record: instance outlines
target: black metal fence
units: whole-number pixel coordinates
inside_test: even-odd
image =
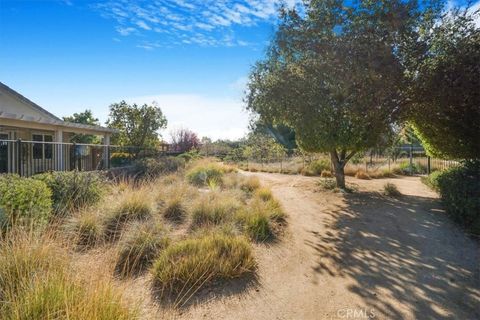
[[[168,149],[164,145],[159,148],[153,149],[110,145],[84,144],[49,142],[25,141],[20,140],[0,140],[0,173],[14,173],[24,176],[30,176],[39,173],[53,171],[66,171],[75,170],[84,171],[103,170],[115,167],[127,166],[139,158],[151,156],[156,156],[168,153]]]

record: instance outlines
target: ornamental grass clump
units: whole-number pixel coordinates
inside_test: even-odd
[[[77,245],[79,249],[87,249],[93,247],[99,243],[102,239],[104,232],[104,226],[102,222],[96,212],[89,211],[85,211],[80,213],[76,216],[72,218],[67,222],[66,227],[70,239]]]
[[[163,294],[173,294],[177,301],[186,300],[201,288],[215,281],[237,278],[255,272],[256,264],[251,247],[248,241],[243,237],[227,235],[222,233],[212,233],[198,238],[187,239],[173,244],[163,251],[154,263],[151,270],[156,288]]]
[[[119,244],[119,251],[115,269],[118,275],[125,277],[132,275],[136,275],[147,269],[151,264],[154,259],[160,252],[162,250],[167,247],[169,240],[163,227],[157,223],[134,223]]]
[[[195,201],[192,207],[192,227],[196,227],[217,225],[231,221],[235,212],[239,209],[240,205],[239,201],[228,194],[216,193],[210,193],[201,197]]]

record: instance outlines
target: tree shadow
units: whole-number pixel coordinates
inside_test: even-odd
[[[314,274],[327,274],[334,277],[348,277],[355,281],[348,289],[363,299],[366,306],[375,310],[376,315],[390,319],[402,319],[408,315],[418,319],[480,319],[480,248],[479,243],[469,238],[447,219],[437,200],[415,196],[402,196],[398,198],[389,198],[376,193],[344,194],[344,205],[328,212],[332,222],[325,234],[311,231],[314,236],[314,241],[307,241],[307,245],[315,249],[318,261],[313,270]]]

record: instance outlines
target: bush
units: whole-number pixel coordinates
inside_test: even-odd
[[[122,305],[120,295],[114,293],[110,286],[97,283],[88,285],[68,273],[66,269],[68,262],[64,253],[49,240],[37,235],[17,233],[3,241],[0,245],[0,295],[2,302],[0,306],[0,313],[3,319],[94,319],[137,319],[136,311],[130,310]]]
[[[246,233],[252,240],[259,241],[265,241],[273,237],[273,233],[270,224],[269,216],[262,210],[254,210],[250,212],[245,211],[238,215],[238,220],[242,225]]]
[[[385,183],[383,187],[384,190],[383,191],[384,195],[394,197],[400,196],[401,194],[396,185],[392,183]]]
[[[192,184],[198,186],[207,186],[212,180],[216,183],[220,183],[225,172],[224,168],[218,164],[212,163],[207,164],[201,164],[194,167],[188,171],[186,176],[188,181]]]
[[[469,162],[460,167],[454,167],[440,173],[436,174],[436,181],[441,198],[447,213],[454,221],[465,227],[469,231],[478,235],[480,234],[480,162],[473,163]]]
[[[157,177],[163,175],[177,171],[185,166],[185,160],[175,157],[159,157],[157,158],[146,158],[136,161],[134,165],[134,170],[137,176],[152,179]]]
[[[155,285],[163,292],[172,293],[178,296],[193,294],[201,287],[218,280],[223,280],[235,278],[254,272],[256,265],[250,245],[246,239],[239,237],[234,237],[219,233],[214,233],[195,239],[188,239],[173,244],[163,251],[154,264],[152,270]]]
[[[140,190],[135,191],[127,190],[123,195],[120,203],[107,215],[105,225],[106,229],[105,231],[108,239],[113,240],[117,239],[124,223],[147,218],[153,213],[152,203],[148,197]]]
[[[168,245],[169,240],[165,234],[165,232],[158,224],[134,224],[120,244],[118,256],[115,269],[120,276],[125,277],[138,274],[148,268],[159,253],[163,249]]]
[[[113,167],[118,167],[127,166],[131,164],[134,159],[134,158],[133,154],[129,153],[121,152],[116,152],[111,154],[110,159],[110,166]]]
[[[222,195],[217,193],[213,193],[200,198],[194,204],[192,210],[192,224],[194,227],[210,225],[217,225],[232,220],[233,215],[239,207],[239,204],[237,200],[228,196]]]
[[[106,180],[103,174],[98,172],[86,172],[71,171],[67,172],[53,172],[36,175],[32,178],[45,182],[52,191],[52,197],[54,212],[56,214],[64,214],[70,211],[77,210],[82,207],[98,203],[103,197],[106,186]]]
[[[327,190],[333,190],[337,188],[335,179],[329,178],[322,178],[318,183],[318,184],[322,189]]]
[[[438,179],[440,175],[444,172],[440,171],[435,171],[430,174],[431,175],[421,177],[421,181],[429,187],[435,191],[439,191]]]
[[[69,221],[66,226],[67,231],[73,239],[72,239],[77,245],[81,249],[87,249],[92,247],[96,245],[101,239],[104,233],[104,229],[102,224],[97,215],[91,212],[86,212],[80,214]]]
[[[0,223],[2,228],[8,228],[15,224],[39,226],[43,225],[47,223],[52,211],[51,192],[44,182],[35,180],[30,178],[24,178],[14,175],[0,175]]]
[[[323,178],[332,178],[333,176],[333,175],[330,170],[324,170],[322,171],[320,176]]]
[[[312,174],[313,175],[319,175],[323,172],[321,171],[326,171],[331,169],[330,161],[325,159],[320,159],[310,163],[308,166],[308,168]]]

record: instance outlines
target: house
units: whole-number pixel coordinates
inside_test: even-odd
[[[17,92],[0,82],[0,173],[12,172],[27,176],[37,173],[54,170],[62,171],[75,169],[86,170],[93,170],[108,167],[110,136],[117,130],[103,127],[73,123],[64,121]],[[73,134],[85,134],[102,136],[103,145],[76,145],[69,142]]]

